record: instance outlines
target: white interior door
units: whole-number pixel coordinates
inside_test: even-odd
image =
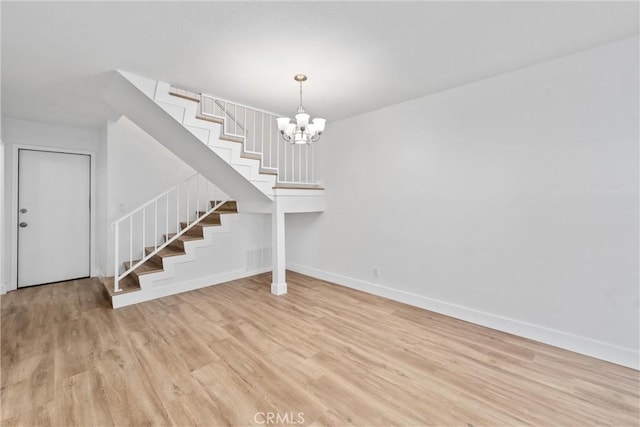
[[[90,276],[90,155],[85,155],[20,149],[18,155],[18,287],[22,287],[68,280]]]

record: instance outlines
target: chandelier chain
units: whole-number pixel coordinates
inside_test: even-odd
[[[301,81],[303,80],[299,81],[300,87],[299,91],[300,99],[299,107],[298,111],[300,112],[304,112],[303,97],[302,84],[303,82]]]

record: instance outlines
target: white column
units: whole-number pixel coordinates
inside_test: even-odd
[[[275,295],[283,295],[287,293],[287,287],[285,269],[285,215],[281,208],[278,200],[278,196],[275,196],[273,205],[272,218],[272,276],[271,293]]]

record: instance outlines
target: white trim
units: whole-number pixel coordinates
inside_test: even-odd
[[[473,323],[533,340],[610,362],[638,370],[640,366],[640,351],[626,348],[534,324],[478,310],[388,287],[298,264],[290,264],[286,266],[289,270],[376,295]]]
[[[90,174],[91,185],[90,204],[90,273],[91,277],[96,277],[98,271],[96,267],[96,199],[97,195],[96,188],[96,158],[97,154],[95,151],[70,149],[64,148],[38,145],[18,144],[14,144],[12,148],[12,177],[11,200],[11,224],[17,224],[18,220],[17,212],[18,210],[18,155],[20,149],[39,151],[44,151],[68,154],[80,154],[90,156],[90,165],[91,169]],[[17,248],[18,243],[17,238],[17,227],[11,227],[11,277],[9,283],[5,284],[4,292],[17,289],[17,275],[18,271]]]
[[[217,285],[271,271],[270,267],[250,271],[238,270],[199,278],[171,285],[154,287],[150,289],[144,289],[137,291],[116,295],[112,299],[112,304],[114,309],[151,300],[181,293],[210,286]]]
[[[274,295],[280,296],[286,294],[287,292],[287,283],[285,282],[283,283],[278,283],[280,284],[272,283],[271,286],[271,293]]]

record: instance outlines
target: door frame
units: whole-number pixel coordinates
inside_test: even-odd
[[[11,211],[11,236],[12,240],[11,249],[11,280],[7,291],[18,289],[17,285],[18,267],[18,199],[18,182],[19,176],[18,172],[19,150],[23,149],[26,150],[50,152],[66,154],[75,154],[88,155],[90,158],[90,273],[91,277],[97,276],[95,253],[96,255],[96,217],[96,152],[87,150],[80,150],[55,147],[29,145],[25,144],[14,144],[12,148],[12,178]]]

